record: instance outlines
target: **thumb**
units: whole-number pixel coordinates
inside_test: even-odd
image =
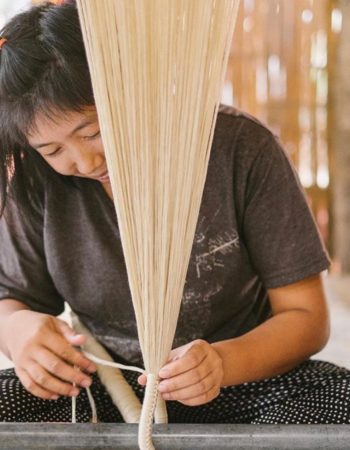
[[[77,334],[67,323],[59,319],[57,319],[57,323],[58,331],[63,335],[65,339],[73,345],[75,346],[79,346],[83,345],[86,341],[86,337],[85,336],[81,334]]]
[[[144,374],[140,375],[138,378],[138,382],[141,386],[145,386],[147,382],[147,376]]]
[[[171,351],[168,358],[167,363],[177,360],[184,356],[191,346],[192,343],[188,343],[186,344],[181,346],[171,350]]]

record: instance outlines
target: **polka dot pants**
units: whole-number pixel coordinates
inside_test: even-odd
[[[309,360],[287,373],[270,379],[222,389],[220,396],[210,403],[196,407],[189,407],[173,401],[167,403],[170,423],[226,423],[281,424],[350,424],[350,371],[327,362]],[[0,371],[0,421],[13,422],[71,422],[71,399],[63,397],[57,400],[43,400],[32,395],[23,388],[13,369]],[[91,388],[96,404],[100,422],[121,422],[122,418],[98,378],[94,375],[94,382]],[[77,398],[77,422],[90,422],[91,412],[85,389]],[[125,372],[126,377],[141,400],[143,396],[143,388],[137,384],[137,373]]]

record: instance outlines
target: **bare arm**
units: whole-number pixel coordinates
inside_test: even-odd
[[[72,384],[85,387],[91,383],[91,379],[83,371],[92,372],[96,370],[95,365],[73,346],[83,345],[85,336],[78,335],[63,321],[53,316],[33,311],[21,302],[13,299],[0,300],[0,350],[12,360],[17,374],[25,388],[34,395],[47,399],[57,399],[59,395],[76,396],[80,390]],[[73,365],[81,370],[76,370]]]
[[[10,336],[6,336],[6,324],[13,313],[18,311],[25,310],[29,310],[29,308],[23,303],[17,300],[13,299],[7,299],[0,301],[0,351],[4,353],[9,359],[10,357],[9,350],[7,345],[7,341]]]
[[[248,333],[238,338],[213,344],[214,348],[222,358],[224,370],[224,375],[221,386],[237,384],[249,381],[253,381],[274,376],[290,370],[305,359],[321,350],[328,340],[329,334],[329,321],[328,312],[320,276],[316,276],[285,287],[268,290],[273,316],[267,321]]]

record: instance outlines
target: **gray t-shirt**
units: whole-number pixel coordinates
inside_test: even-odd
[[[231,108],[222,107],[218,116],[207,177],[187,277],[177,329],[174,347],[201,337],[211,342],[241,335],[267,319],[271,313],[266,289],[290,284],[320,272],[328,267],[328,258],[320,239],[295,172],[280,145],[272,133],[256,120]],[[102,344],[114,354],[131,363],[142,363],[134,315],[114,206],[99,182],[77,178],[77,187],[49,178],[45,183],[39,220],[32,223],[22,220],[19,211],[9,202],[6,220],[0,220],[0,299],[13,298],[23,301],[35,310],[58,315],[63,309],[65,300]]]

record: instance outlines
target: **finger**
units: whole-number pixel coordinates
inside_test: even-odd
[[[55,393],[60,395],[72,397],[79,395],[79,389],[71,384],[63,381],[52,375],[34,361],[26,367],[26,371],[31,378],[39,387],[44,389]]]
[[[65,336],[67,340],[74,346],[80,347],[84,345],[86,342],[86,336],[85,336],[81,334],[75,334],[77,335],[67,337]]]
[[[213,387],[218,385],[216,378],[211,374],[200,381],[192,385],[187,386],[176,390],[164,392],[162,394],[162,398],[165,400],[178,400],[176,401],[187,400],[192,398],[196,398],[210,391]]]
[[[165,365],[160,371],[159,374],[160,378],[170,378],[193,369],[201,364],[206,357],[207,353],[203,346],[195,344],[187,350],[185,354],[178,359],[173,360]]]
[[[56,400],[60,397],[56,393],[48,390],[41,387],[36,383],[35,382],[25,370],[17,369],[16,368],[16,372],[21,382],[25,389],[33,395],[37,397],[39,397],[45,400]]]
[[[56,377],[69,382],[73,384],[74,383],[84,388],[89,387],[92,383],[92,379],[79,370],[68,364],[64,361],[59,358],[54,354],[42,347],[35,355],[35,360],[38,364],[44,368],[50,373]]]
[[[204,379],[215,371],[212,367],[207,364],[203,363],[193,369],[173,377],[164,379],[160,382],[159,386],[159,390],[161,393],[170,392],[200,383]]]
[[[86,336],[82,334],[78,334],[65,322],[59,319],[57,319],[57,323],[56,323],[58,331],[62,334],[71,345],[81,347],[79,346],[83,346],[86,342],[87,338]]]
[[[96,371],[96,366],[81,352],[73,347],[61,334],[55,333],[49,333],[45,342],[45,347],[50,351],[56,354],[60,358],[84,371],[87,371],[91,373]]]
[[[216,386],[215,386],[207,392],[200,395],[200,396],[185,400],[182,400],[179,402],[187,406],[199,406],[203,404],[207,403],[213,400],[220,395],[220,388]]]
[[[64,321],[60,319],[56,319],[56,320],[55,324],[57,329],[66,339],[70,339],[73,338],[77,336],[82,336],[84,335],[78,334]]]
[[[190,345],[187,344],[187,345],[176,348],[172,350],[171,351],[167,360],[166,363],[169,363],[173,361],[177,360],[185,354],[188,349],[189,349]]]
[[[143,374],[139,376],[138,379],[138,383],[143,386],[145,386],[147,382],[147,376],[144,374]]]

